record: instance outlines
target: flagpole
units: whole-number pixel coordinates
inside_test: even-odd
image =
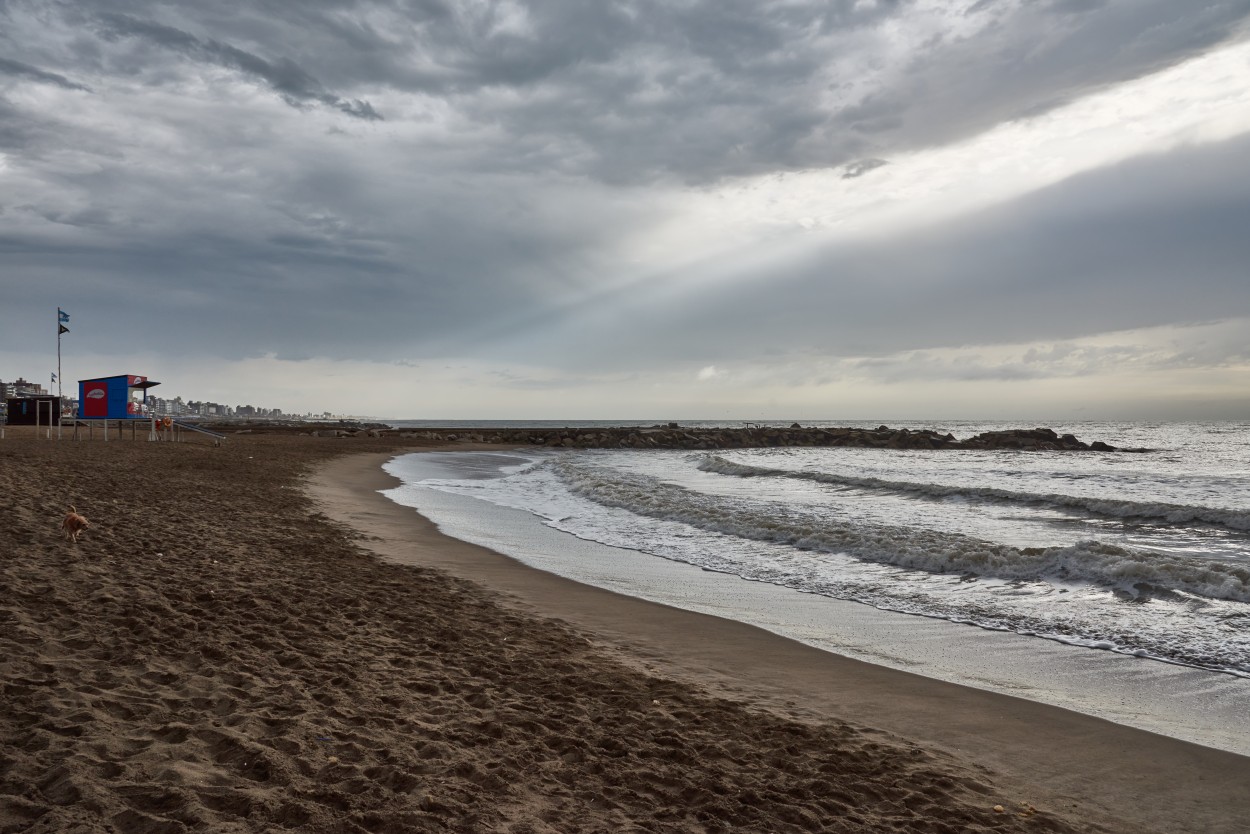
[[[61,397],[62,385],[61,338],[63,329],[62,324],[62,311],[58,306],[57,315],[57,352],[58,356],[57,371],[57,398],[58,412],[57,416],[58,436],[59,441],[61,438],[61,412],[63,409]]]
[[[62,311],[58,306],[58,328],[57,351],[58,355],[57,374],[57,396],[60,397],[62,389],[61,386],[62,375],[61,359]]]

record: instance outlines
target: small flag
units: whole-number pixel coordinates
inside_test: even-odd
[[[58,319],[59,323],[65,323],[69,321],[70,315],[59,308],[58,309]]]
[[[57,378],[56,377],[56,373],[52,371],[51,375],[51,379],[52,383],[55,383]]]
[[[70,332],[69,328],[65,327],[63,323],[59,325],[58,335]]]

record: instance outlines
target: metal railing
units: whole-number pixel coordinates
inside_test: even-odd
[[[219,441],[227,439],[227,435],[204,428],[192,423],[189,423],[178,420],[174,420],[171,425],[176,428],[191,430],[214,438]]]

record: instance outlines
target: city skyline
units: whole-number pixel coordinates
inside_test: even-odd
[[[253,406],[249,403],[232,405],[184,397],[180,394],[169,397],[150,395],[147,399],[155,414],[183,415],[231,417],[239,416],[268,418],[330,416],[330,412],[286,413],[282,409],[262,406]],[[27,397],[53,397],[58,395],[54,389],[19,376],[10,383],[0,377],[0,400]],[[64,407],[72,408],[78,405],[76,380],[73,393],[61,392]],[[56,382],[55,375],[49,382],[54,386]]]

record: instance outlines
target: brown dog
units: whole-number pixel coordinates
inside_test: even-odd
[[[74,542],[78,542],[78,535],[90,526],[88,520],[83,516],[77,513],[76,508],[71,506],[61,525],[62,532],[64,536]]]

